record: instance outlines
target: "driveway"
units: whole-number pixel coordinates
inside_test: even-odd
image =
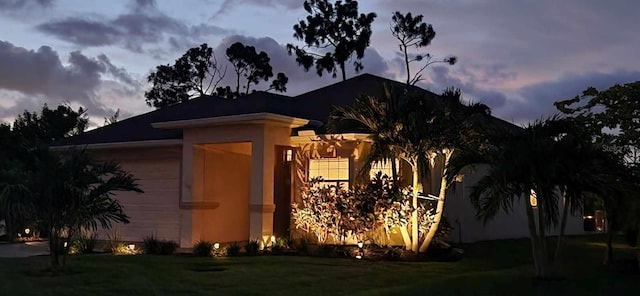
[[[36,256],[41,255],[45,255],[49,254],[47,241],[34,241],[32,242],[17,243],[5,244],[0,244],[0,258],[18,258]]]

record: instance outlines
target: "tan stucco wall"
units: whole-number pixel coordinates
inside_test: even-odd
[[[133,174],[144,193],[140,194],[132,192],[116,192],[116,199],[123,205],[125,213],[130,217],[131,224],[118,224],[114,227],[123,240],[139,242],[148,236],[153,235],[158,238],[178,241],[180,236],[179,231],[179,210],[178,206],[179,198],[181,158],[181,147],[166,147],[160,148],[112,149],[111,150],[91,151],[98,159],[118,162],[123,169]],[[106,232],[101,231],[98,239],[106,239]]]
[[[183,133],[183,145],[182,154],[183,162],[181,194],[183,203],[192,203],[197,184],[194,184],[193,172],[194,154],[194,145],[203,144],[238,143],[251,143],[249,202],[247,206],[249,210],[249,235],[242,240],[257,239],[265,239],[271,236],[273,231],[273,214],[275,207],[273,198],[274,180],[275,145],[289,145],[291,129],[287,126],[282,126],[265,122],[252,124],[230,125],[185,129]],[[198,239],[194,237],[192,230],[195,212],[191,209],[181,209],[181,233],[180,242],[181,246],[190,246]],[[230,227],[243,227],[230,225]]]
[[[228,144],[212,144],[198,145],[194,146],[193,175],[193,202],[217,203],[216,208],[194,208],[192,215],[192,241],[203,240],[219,242],[245,241],[249,236],[249,210],[251,159],[251,143],[230,143]]]

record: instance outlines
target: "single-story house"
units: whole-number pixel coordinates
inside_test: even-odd
[[[200,240],[220,242],[246,241],[250,239],[264,239],[273,236],[288,236],[291,230],[291,204],[300,198],[300,184],[320,175],[327,182],[342,182],[348,184],[359,182],[357,174],[371,145],[366,129],[356,126],[343,126],[338,134],[327,134],[325,127],[333,106],[351,104],[358,95],[382,96],[385,84],[400,87],[401,83],[372,75],[365,74],[293,97],[263,92],[257,92],[232,100],[205,96],[133,117],[69,138],[58,144],[58,149],[72,146],[85,147],[100,159],[115,161],[137,178],[144,194],[126,192],[116,195],[131,219],[131,224],[118,226],[118,232],[126,241],[142,241],[145,236],[174,240],[187,249]],[[474,210],[468,198],[468,188],[478,180],[482,171],[478,170],[462,179],[448,194],[444,214],[454,228],[450,239],[455,242],[471,242],[481,240],[527,237],[528,230],[523,206],[510,215],[502,214],[486,225],[476,219]],[[583,217],[570,217],[567,229],[568,234],[583,233]],[[374,169],[388,172],[389,168],[379,164]],[[433,93],[421,90],[435,97]]]

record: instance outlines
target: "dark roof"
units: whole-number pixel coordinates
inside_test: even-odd
[[[87,132],[80,135],[62,140],[56,145],[76,145],[141,141],[177,139],[182,139],[182,130],[172,130],[152,128],[151,123],[205,118],[265,112],[283,114],[281,106],[286,104],[292,98],[265,92],[257,92],[234,100],[225,99],[214,96],[202,96],[187,102],[170,106],[133,117],[102,127]]]
[[[182,130],[157,129],[152,127],[152,123],[258,113],[271,113],[300,118],[314,120],[310,125],[300,129],[314,129],[318,133],[324,133],[326,123],[334,106],[343,105],[351,105],[357,97],[362,95],[377,96],[384,95],[386,85],[391,88],[398,87],[405,87],[403,83],[369,74],[364,74],[293,97],[258,91],[234,100],[225,99],[213,96],[204,96],[182,103],[170,106],[133,117],[61,141],[56,145],[76,145],[174,139],[182,139]],[[361,127],[353,126],[343,126],[341,132],[365,132]],[[419,90],[437,96],[431,92],[415,87]]]

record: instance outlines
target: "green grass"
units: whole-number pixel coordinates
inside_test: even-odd
[[[560,280],[542,282],[533,279],[528,240],[485,242],[464,246],[465,256],[462,261],[451,263],[435,263],[377,262],[299,257],[282,257],[272,256],[229,258],[202,258],[186,256],[144,256],[79,255],[70,257],[64,274],[53,276],[43,271],[48,265],[48,256],[22,259],[0,259],[0,295],[263,295],[451,295],[637,295],[640,290],[640,276],[606,269],[602,264],[604,250],[601,237],[570,238],[566,244],[564,278]],[[633,249],[621,246],[616,251],[617,258],[632,258]]]

